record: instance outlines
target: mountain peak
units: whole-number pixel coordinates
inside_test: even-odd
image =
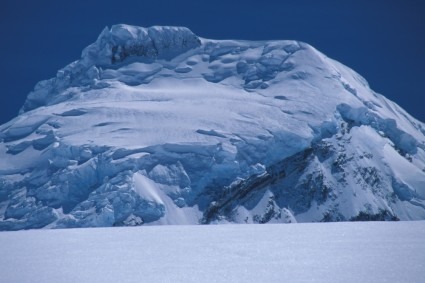
[[[21,113],[31,110],[35,108],[67,99],[63,96],[56,95],[68,87],[75,85],[82,85],[93,82],[93,79],[99,79],[99,68],[113,68],[112,65],[118,64],[130,59],[147,62],[151,62],[157,59],[170,60],[175,57],[190,50],[201,46],[201,39],[186,27],[158,26],[154,26],[147,28],[122,24],[112,26],[109,30],[106,26],[95,42],[84,49],[80,60],[75,61],[57,72],[57,77],[39,82],[28,96],[20,112]]]
[[[154,26],[147,28],[140,27],[122,24],[111,26],[111,29],[105,28],[100,35],[96,42],[85,48],[82,54],[82,59],[93,63],[99,66],[108,65],[121,62],[127,58],[133,56],[144,57],[148,59],[156,59],[154,58],[168,59],[192,49],[200,46],[201,42],[199,38],[187,28],[183,27],[161,26]]]

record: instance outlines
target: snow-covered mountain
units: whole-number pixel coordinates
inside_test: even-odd
[[[146,28],[124,25],[117,25],[103,31],[97,40],[83,51],[81,59],[59,70],[55,78],[39,82],[28,96],[19,116],[0,127],[0,230],[13,230],[33,228],[113,226],[151,224],[247,223],[363,220],[402,220],[425,219],[425,125],[413,118],[396,104],[371,90],[365,79],[347,67],[327,57],[307,44],[295,41],[263,41],[211,40],[198,37],[185,27],[156,27]]]

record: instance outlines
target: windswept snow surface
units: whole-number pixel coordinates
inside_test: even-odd
[[[330,223],[275,225],[238,225],[164,226],[86,229],[38,230],[0,233],[0,282],[103,282],[185,282],[336,282],[355,283],[403,282],[415,283],[424,282],[425,274],[425,222],[406,222]]]
[[[154,27],[146,28],[124,25],[117,25],[103,31],[97,40],[83,51],[81,58],[58,71],[56,77],[38,83],[28,96],[19,116],[0,127],[0,230],[14,230],[35,228],[121,226],[146,224],[257,223],[368,220],[425,220],[425,125],[412,117],[397,105],[371,90],[365,79],[347,67],[327,57],[306,43],[285,40],[256,42],[236,40],[211,40],[198,37],[185,27]]]

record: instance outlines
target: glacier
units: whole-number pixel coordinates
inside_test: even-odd
[[[425,124],[412,117],[395,103],[370,89],[367,81],[351,69],[328,57],[306,43],[288,40],[270,41],[214,40],[199,37],[184,27],[153,27],[147,28],[125,25],[116,25],[103,30],[96,41],[83,50],[81,58],[58,71],[56,77],[38,83],[28,97],[16,118],[0,126],[0,230],[15,230],[40,228],[102,227],[168,224],[251,223],[273,223],[384,220],[425,220]]]

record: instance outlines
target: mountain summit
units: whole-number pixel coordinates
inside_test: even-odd
[[[413,118],[396,104],[371,90],[365,79],[347,67],[327,57],[307,44],[295,41],[267,41],[211,40],[198,37],[185,27],[154,27],[146,28],[124,25],[117,25],[102,32],[96,42],[85,48],[80,59],[59,70],[55,78],[39,82],[28,96],[19,116],[0,127],[0,230],[77,227],[122,226],[149,224],[250,223],[376,220],[406,220],[425,219],[425,125]]]

